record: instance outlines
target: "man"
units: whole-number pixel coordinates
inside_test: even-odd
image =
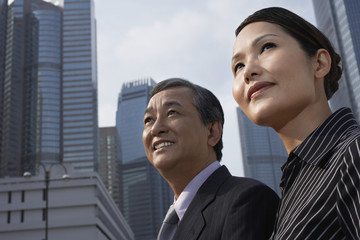
[[[221,166],[219,162],[222,156],[222,130],[224,122],[224,116],[222,108],[217,98],[208,90],[182,79],[168,79],[157,84],[151,92],[150,99],[144,115],[144,122],[143,141],[146,153],[149,160],[166,180],[174,191],[174,203],[170,209],[175,209],[173,213],[168,212],[157,239],[207,239],[240,239],[244,240],[251,239],[261,240],[269,238],[272,231],[279,198],[271,189],[258,181],[246,178],[233,177],[225,166]],[[175,216],[174,220],[167,220],[169,216]]]

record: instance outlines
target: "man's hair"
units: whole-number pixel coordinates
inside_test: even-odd
[[[222,107],[219,101],[215,95],[210,91],[204,88],[190,82],[184,79],[178,78],[171,78],[162,81],[157,84],[152,90],[150,94],[150,99],[156,94],[162,91],[170,88],[179,87],[186,87],[192,90],[194,94],[193,103],[200,115],[202,123],[206,126],[208,124],[219,120],[223,128],[224,122],[224,115]],[[223,146],[222,137],[222,131],[221,136],[218,142],[214,147],[216,154],[217,160],[220,161],[222,157],[222,150]]]

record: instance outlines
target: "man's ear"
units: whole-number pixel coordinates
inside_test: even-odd
[[[315,69],[315,77],[318,78],[323,78],[329,73],[331,66],[331,59],[330,55],[328,51],[324,49],[318,49],[314,57]]]
[[[213,122],[208,124],[208,134],[209,132],[208,139],[208,144],[213,147],[218,143],[222,135],[222,126],[219,120]]]

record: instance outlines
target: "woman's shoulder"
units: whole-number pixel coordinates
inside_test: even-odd
[[[352,129],[345,134],[342,139],[342,147],[344,150],[344,155],[343,162],[346,162],[347,167],[348,166],[354,164],[360,167],[360,126],[357,126]]]
[[[348,147],[355,145],[360,142],[360,125],[356,124],[358,125],[355,125],[344,134],[341,140],[342,144],[346,145]]]

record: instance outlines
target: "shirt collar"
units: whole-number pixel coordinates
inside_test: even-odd
[[[329,158],[325,158],[326,155],[331,152],[331,151],[342,137],[349,129],[357,126],[357,123],[354,117],[349,108],[341,108],[334,113],[324,122],[318,127],[299,145],[291,152],[302,160],[310,164],[320,167],[326,168],[329,162]]]
[[[174,196],[174,207],[180,222],[187,209],[194,197],[197,192],[201,186],[208,178],[208,177],[220,167],[221,167],[219,161],[215,161],[209,165],[204,169],[190,181],[190,182],[181,193],[177,199],[176,200]]]

